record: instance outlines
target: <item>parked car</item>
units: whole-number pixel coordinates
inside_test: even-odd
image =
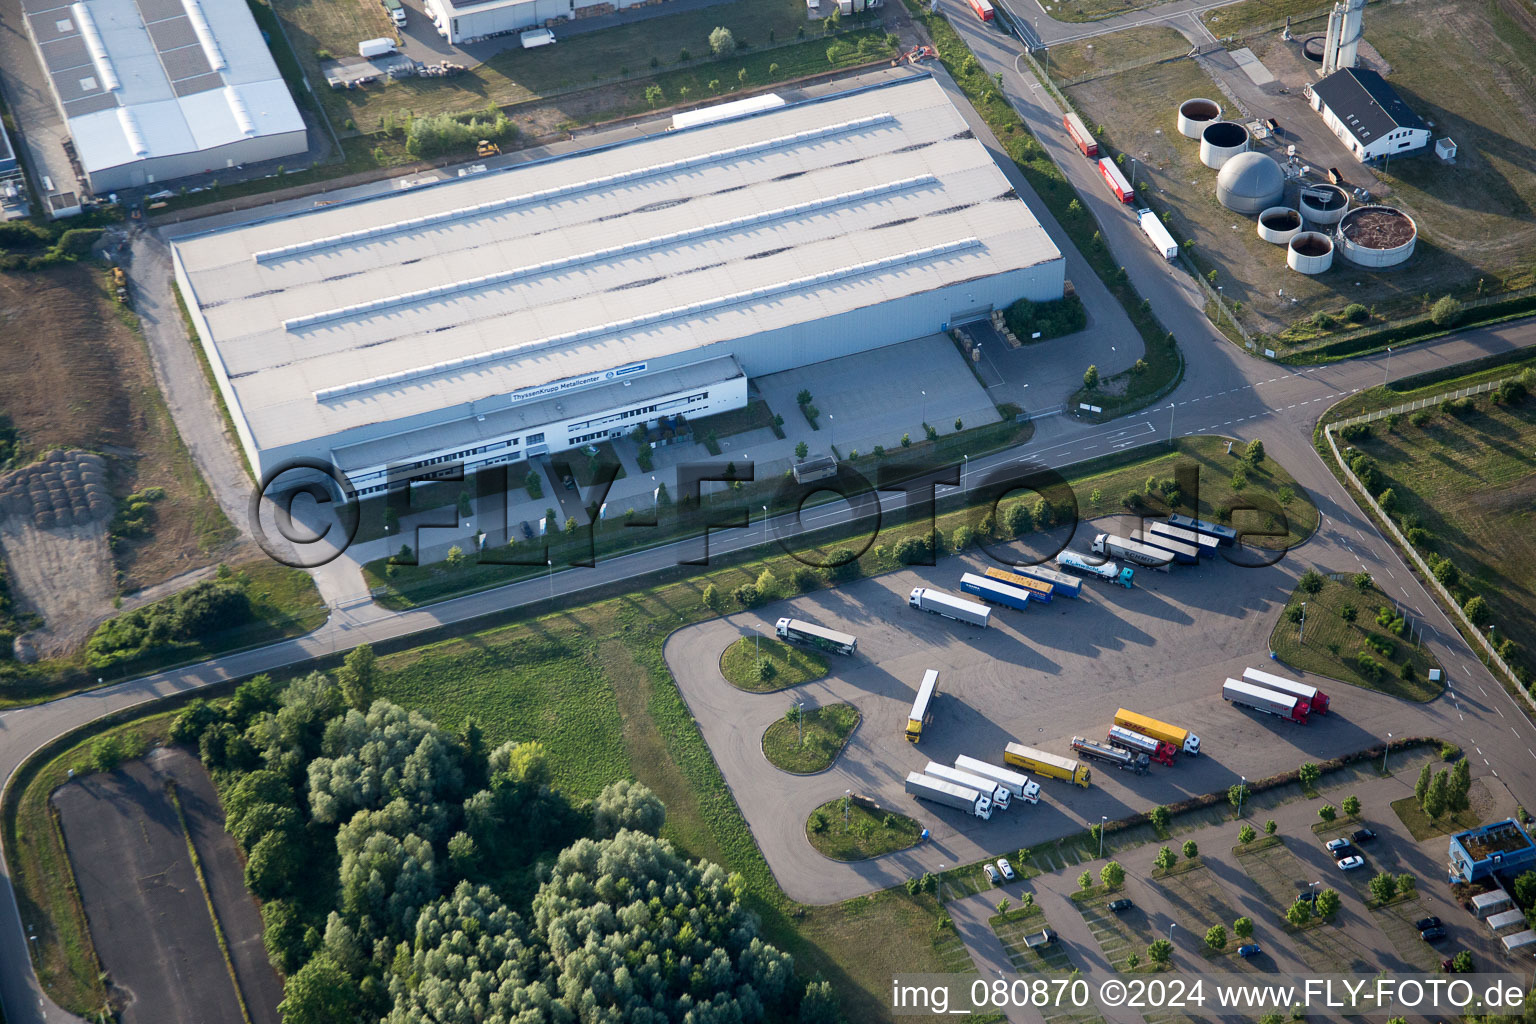
[[[1134,902],[1129,898],[1120,898],[1110,902],[1107,906],[1110,911],[1114,913],[1118,913],[1134,908]]]
[[[1421,932],[1428,929],[1441,927],[1442,923],[1438,916],[1428,916],[1414,921],[1414,928]]]
[[[983,865],[984,872],[990,884],[996,886],[1000,884],[1000,878],[997,870],[992,864],[988,863]]]
[[[1423,941],[1432,943],[1437,942],[1445,938],[1446,932],[1443,927],[1437,925],[1432,927],[1426,928],[1420,931],[1420,937]]]
[[[1347,843],[1343,846],[1335,848],[1330,851],[1336,861],[1344,859],[1351,856],[1359,856],[1356,852],[1356,848]]]
[[[1341,837],[1328,841],[1325,845],[1329,851],[1335,851],[1342,848],[1347,848],[1350,844],[1350,839]]]
[[[524,520],[521,524],[521,530],[525,539],[531,540],[535,536],[532,528],[528,521]]]
[[[576,485],[573,476],[568,474],[563,477],[562,482],[563,486],[568,490],[576,490]]]
[[[1312,904],[1315,909],[1317,901],[1317,893],[1314,889],[1309,889],[1305,892],[1298,894],[1297,902],[1308,902]]]
[[[1250,943],[1238,947],[1238,954],[1245,959],[1253,958],[1262,954],[1262,949],[1260,945],[1256,943]]]
[[[1357,855],[1352,855],[1342,858],[1337,862],[1340,869],[1346,871],[1357,869],[1364,866],[1365,862],[1363,858]]]
[[[1362,828],[1352,833],[1351,838],[1356,844],[1364,844],[1373,841],[1377,838],[1377,834],[1371,828]]]
[[[996,862],[997,869],[1001,874],[1004,880],[1012,882],[1015,878],[1015,872],[1006,858],[999,858]]]

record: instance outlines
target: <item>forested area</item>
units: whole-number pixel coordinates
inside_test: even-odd
[[[839,1015],[828,983],[796,979],[792,958],[759,938],[756,918],[741,906],[741,881],[713,863],[689,861],[658,836],[666,818],[663,805],[643,784],[613,782],[593,801],[575,806],[553,787],[541,744],[508,742],[488,752],[473,719],[455,735],[385,700],[372,700],[373,653],[365,646],[351,653],[336,680],[317,672],[282,688],[264,675],[247,681],[226,702],[193,701],[177,719],[171,738],[197,747],[219,790],[230,830],[247,855],[246,882],[262,905],[268,955],[287,978],[281,1011],[287,1024],[451,1024],[539,1024],[543,1022],[833,1022]]]

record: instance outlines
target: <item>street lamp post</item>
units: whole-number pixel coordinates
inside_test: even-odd
[[[926,426],[926,390],[921,390],[920,393],[922,397],[921,405],[922,415],[922,421]]]
[[[851,790],[845,790],[845,832],[847,832],[849,828],[849,820],[851,796]]]
[[[1392,735],[1389,731],[1387,734],[1387,742],[1384,751],[1382,771],[1384,775],[1387,771],[1388,756],[1390,752],[1390,744],[1392,739]]]
[[[765,544],[768,539],[768,511],[766,505],[762,505],[763,517],[763,540]]]
[[[803,699],[797,698],[795,702],[797,713],[796,717],[797,723],[797,745],[803,747]]]
[[[1107,822],[1107,816],[1101,815],[1101,823],[1099,839],[1099,858],[1102,859],[1103,853],[1104,830]]]
[[[1174,402],[1170,402],[1170,416],[1169,439],[1170,448],[1173,446],[1174,438],[1174,419],[1176,406]]]
[[[1386,350],[1386,358],[1384,364],[1384,375],[1383,382],[1384,388],[1387,384],[1389,379],[1390,357],[1392,352],[1390,345]]]
[[[552,559],[547,559],[547,567],[548,569],[547,576],[549,587],[549,596],[552,601],[553,596],[552,573]]]
[[[1243,801],[1246,795],[1246,776],[1240,776],[1239,801],[1237,808],[1237,816],[1240,820]]]
[[[962,493],[965,491],[965,487],[968,470],[968,454],[963,454],[963,463],[961,489]]]
[[[1305,614],[1306,602],[1301,602],[1301,615],[1299,627],[1299,643],[1304,645]]]
[[[1172,943],[1174,930],[1177,926],[1176,922],[1171,922],[1169,926],[1169,939],[1170,943]]]

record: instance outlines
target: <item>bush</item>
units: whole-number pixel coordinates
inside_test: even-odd
[[[428,158],[468,147],[481,139],[498,142],[516,137],[517,127],[499,110],[489,109],[465,114],[452,114],[444,113],[412,118],[406,130],[406,150],[410,155],[420,158]]]
[[[1225,948],[1228,942],[1228,937],[1226,929],[1222,925],[1218,924],[1210,927],[1205,935],[1205,942],[1209,948],[1219,951]]]
[[[1242,845],[1247,845],[1253,842],[1257,836],[1256,830],[1250,825],[1244,824],[1241,828],[1238,835],[1239,841]]]
[[[1317,814],[1320,819],[1325,822],[1331,822],[1335,820],[1337,815],[1337,809],[1331,804],[1325,804],[1317,809]]]
[[[1363,304],[1357,303],[1351,303],[1345,307],[1342,314],[1344,319],[1352,323],[1360,323],[1369,319],[1369,311]]]
[[[1451,295],[1445,295],[1435,302],[1431,309],[1430,317],[1435,325],[1441,327],[1448,327],[1454,325],[1461,317],[1463,309],[1462,304]]]
[[[713,29],[709,36],[709,45],[712,52],[717,58],[722,57],[736,50],[736,43],[733,33],[727,28],[720,26]]]
[[[1326,582],[1326,578],[1315,569],[1309,568],[1299,578],[1298,585],[1304,592],[1310,595],[1315,595],[1320,592]]]
[[[1426,408],[1417,410],[1410,415],[1409,420],[1412,425],[1416,427],[1422,427],[1430,421],[1433,417],[1433,412]]]

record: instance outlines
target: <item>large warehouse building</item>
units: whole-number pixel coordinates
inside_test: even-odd
[[[688,419],[745,405],[747,379],[936,333],[1024,297],[1042,302],[1063,295],[1064,259],[936,82],[926,75],[532,163],[172,240],[175,272],[251,463],[264,473],[296,457],[331,459],[365,495],[451,459],[473,468],[563,450],[679,414]]]
[[[451,42],[456,44],[567,20],[607,14],[637,6],[647,6],[660,0],[425,0],[425,6],[441,34]]]
[[[96,193],[165,181],[197,173],[304,153],[308,149],[304,123],[244,0],[21,0],[26,24],[69,132],[84,183]]]

